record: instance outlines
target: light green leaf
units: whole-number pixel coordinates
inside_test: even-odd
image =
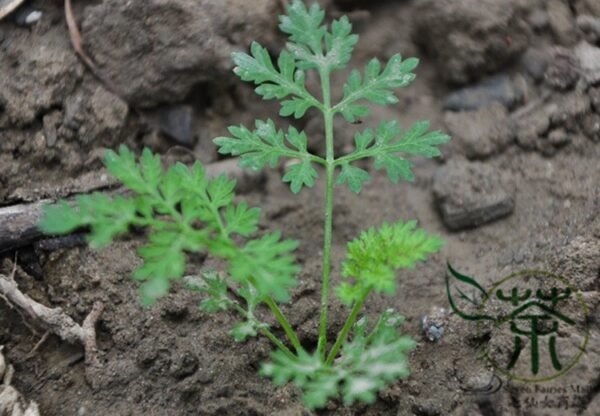
[[[355,324],[352,341],[346,341],[343,345],[341,354],[332,366],[324,366],[317,353],[311,355],[301,350],[297,358],[291,358],[281,351],[276,351],[271,354],[271,361],[263,364],[260,371],[262,375],[272,378],[275,384],[282,385],[291,381],[303,391],[303,403],[310,409],[323,408],[329,400],[341,397],[347,406],[355,402],[371,403],[375,401],[377,393],[396,380],[407,377],[410,373],[407,355],[417,344],[407,336],[400,335],[397,329],[404,319],[392,310],[386,310],[379,318],[371,332],[367,332],[367,321],[364,317]]]
[[[373,141],[375,137],[372,128],[368,128],[363,132],[357,132],[355,135],[355,141],[356,151],[363,151],[368,148],[368,147]]]
[[[277,300],[282,302],[289,300],[289,289],[296,285],[295,275],[299,270],[292,253],[299,244],[293,240],[281,240],[281,233],[270,233],[259,239],[248,241],[238,254],[230,260],[230,274],[233,279],[239,282],[246,282],[251,281],[260,296],[270,295]]]
[[[232,334],[236,342],[244,342],[249,337],[255,337],[257,334],[256,328],[252,321],[243,321],[245,322],[240,322],[236,324],[232,330]]]
[[[228,234],[238,234],[245,237],[249,236],[257,231],[260,214],[260,208],[249,208],[245,201],[237,205],[228,205],[223,215],[225,222],[225,228]]]
[[[323,50],[322,42],[326,32],[326,28],[322,25],[325,15],[325,13],[316,2],[307,9],[303,1],[295,0],[287,7],[287,15],[280,16],[280,23],[279,27],[281,31],[289,35],[290,40],[294,43],[291,45],[298,49],[298,54],[302,51],[305,57],[322,54]],[[305,67],[313,67],[309,59],[306,59]]]
[[[358,35],[351,34],[352,26],[346,15],[341,18],[333,21],[331,27],[331,33],[326,33],[325,37],[325,41],[327,49],[325,60],[328,69],[342,69],[347,65],[351,58],[352,53],[355,46],[358,41]]]
[[[294,114],[298,118],[302,116],[309,107],[321,105],[305,88],[305,78],[301,69],[296,69],[295,58],[288,51],[283,51],[278,60],[279,69],[275,68],[268,51],[257,42],[253,42],[251,46],[251,55],[241,52],[236,52],[231,55],[235,64],[234,73],[244,81],[253,82],[258,86],[255,91],[265,99],[282,99],[291,95],[291,99],[284,101],[285,105],[281,110],[287,115]]]
[[[295,284],[294,274],[299,270],[291,253],[298,243],[281,239],[277,233],[246,242],[241,248],[231,237],[234,233],[246,238],[256,231],[260,212],[257,208],[249,208],[246,203],[233,204],[235,181],[228,180],[224,175],[208,180],[201,164],[195,163],[191,169],[179,162],[164,172],[159,159],[146,149],[137,164],[132,152],[122,146],[118,154],[108,151],[106,161],[112,171],[134,188],[135,195],[128,197],[119,196],[112,198],[100,193],[78,197],[73,207],[63,202],[45,208],[45,215],[39,226],[46,232],[66,233],[80,227],[90,227],[88,239],[93,246],[104,246],[134,225],[147,228],[148,242],[138,250],[144,261],[133,277],[144,282],[140,289],[144,304],[150,304],[168,292],[171,280],[182,278],[186,267],[186,253],[206,250],[214,256],[231,261],[235,280],[246,286],[256,279],[259,296],[249,289],[239,294],[255,307],[256,300],[268,293],[279,299],[287,299],[289,288]],[[273,124],[261,123],[256,134],[261,142],[284,149],[284,135],[276,133]],[[207,292],[214,297],[202,304],[208,309],[222,307],[223,296],[215,298],[223,288],[214,282]],[[287,141],[300,150],[306,147],[306,136],[291,128]]]
[[[188,289],[204,293],[208,296],[200,302],[200,309],[206,312],[211,313],[227,310],[234,304],[234,301],[229,297],[227,283],[215,272],[203,272],[202,277],[192,276],[186,276],[184,279]]]
[[[412,267],[419,261],[425,260],[429,254],[437,252],[443,246],[443,241],[438,237],[427,234],[424,230],[416,228],[416,221],[405,222],[400,221],[392,225],[385,223],[378,229],[372,228],[364,232],[356,239],[348,243],[346,259],[342,266],[342,275],[346,282],[338,292],[344,302],[353,301],[356,294],[367,288],[372,288],[378,292],[383,292],[391,295],[395,293],[396,287],[396,273],[399,269]],[[348,282],[349,278],[355,280],[353,285]]]
[[[391,57],[383,70],[380,61],[376,59],[372,60],[366,65],[364,79],[358,70],[352,71],[344,87],[344,95],[342,101],[333,108],[342,114],[348,121],[353,122],[357,119],[368,114],[368,108],[361,104],[357,104],[357,101],[364,100],[381,105],[395,104],[399,101],[392,90],[406,86],[414,80],[415,76],[411,71],[417,66],[418,60],[414,58],[410,58],[404,61],[399,54]]]
[[[214,140],[220,154],[229,154],[233,156],[241,156],[240,166],[257,170],[261,169],[266,165],[276,167],[281,157],[294,158],[303,158],[311,155],[307,150],[307,139],[304,132],[299,132],[293,127],[289,127],[286,135],[281,129],[277,129],[273,121],[269,119],[265,122],[258,119],[255,124],[256,129],[252,132],[243,126],[233,126],[228,129],[232,137],[219,137]],[[289,147],[286,142],[294,147]]]
[[[136,192],[141,194],[151,192],[151,188],[143,177],[141,171],[136,162],[135,154],[129,150],[125,145],[120,145],[118,153],[108,149],[105,154],[104,161],[105,165],[110,173],[127,187]]]
[[[342,184],[346,183],[351,191],[355,193],[359,193],[362,189],[363,184],[370,181],[370,176],[368,172],[360,168],[353,166],[348,163],[342,165],[341,172],[337,180],[336,184]]]
[[[374,165],[377,170],[385,169],[393,183],[397,183],[401,178],[411,182],[415,178],[412,170],[412,163],[403,156],[412,155],[429,158],[439,156],[440,152],[438,146],[448,141],[450,137],[438,131],[428,131],[429,123],[425,121],[416,122],[409,130],[403,131],[397,121],[382,121],[374,133],[370,127],[363,132],[355,135],[356,151],[339,159],[342,166],[349,161],[370,158],[374,158]]]
[[[310,188],[314,186],[314,182],[318,175],[311,163],[309,159],[304,159],[299,163],[289,166],[286,173],[283,178],[283,182],[290,182],[290,187],[293,193],[297,193],[305,186]]]
[[[61,201],[57,204],[46,204],[43,208],[44,214],[38,226],[45,234],[65,234],[73,231],[80,227],[89,224],[89,219],[85,218],[65,201]]]
[[[374,167],[379,170],[384,167],[390,179],[393,183],[398,183],[399,179],[401,178],[408,181],[414,181],[414,175],[411,169],[412,167],[412,162],[401,157],[388,154],[379,154],[375,156],[375,162]]]
[[[233,200],[235,184],[236,184],[235,180],[229,180],[226,175],[219,175],[219,176],[209,181],[207,188],[207,192],[210,199],[210,203],[213,208],[217,209],[231,204]]]

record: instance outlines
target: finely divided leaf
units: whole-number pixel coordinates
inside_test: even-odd
[[[297,163],[289,166],[286,173],[283,178],[283,182],[290,182],[290,187],[293,193],[299,193],[303,186],[311,188],[314,186],[314,182],[318,175],[311,163],[307,158]]]
[[[417,344],[407,336],[403,336],[398,333],[397,327],[402,324],[404,318],[388,309],[380,317],[371,332],[367,334],[367,320],[363,317],[355,326],[352,341],[346,341],[342,348],[341,356],[330,366],[324,366],[317,353],[311,355],[302,350],[294,360],[281,351],[277,351],[271,354],[271,361],[263,364],[261,368],[261,374],[272,378],[275,384],[282,385],[288,382],[292,382],[302,389],[304,404],[311,409],[324,407],[328,400],[341,397],[346,405],[350,405],[356,401],[371,403],[375,400],[379,391],[398,379],[407,377],[410,373],[407,355]]]
[[[134,278],[145,281],[140,290],[144,304],[150,304],[168,292],[171,280],[181,278],[185,270],[187,253],[205,250],[232,263],[233,277],[241,283],[248,284],[255,279],[259,295],[271,294],[278,299],[288,299],[288,289],[295,284],[294,274],[299,270],[291,253],[298,243],[281,239],[277,233],[249,241],[240,248],[231,237],[234,233],[247,238],[257,230],[260,211],[243,203],[233,204],[235,181],[229,180],[223,175],[212,179],[207,178],[201,163],[196,163],[191,169],[179,162],[164,172],[159,158],[146,149],[137,164],[132,152],[122,146],[118,153],[107,151],[106,164],[112,172],[137,194],[128,198],[120,196],[112,198],[100,193],[78,197],[74,208],[63,202],[46,208],[40,226],[47,233],[67,233],[79,227],[90,227],[88,238],[92,246],[104,246],[134,225],[148,228],[148,243],[138,250],[145,263],[134,272]],[[265,122],[259,135],[271,145],[282,146],[283,134],[279,137],[268,136],[275,129]],[[291,128],[288,141],[298,150],[306,148],[306,136]],[[209,284],[213,293],[218,288]]]
[[[363,132],[357,132],[355,135],[355,141],[356,151],[363,151],[368,148],[368,147],[373,141],[375,137],[372,128],[368,128]]]
[[[281,115],[285,116],[293,114],[297,118],[302,117],[308,108],[319,105],[318,101],[306,90],[304,72],[300,69],[296,69],[295,57],[287,51],[283,51],[278,60],[279,69],[275,68],[268,51],[257,42],[253,42],[251,46],[251,55],[241,52],[232,53],[232,57],[235,64],[234,73],[245,81],[253,82],[258,86],[255,91],[265,99],[283,99],[291,95],[291,99],[283,101]]]
[[[334,107],[338,111],[349,121],[353,122],[358,118],[368,115],[368,107],[362,104],[357,104],[357,101],[364,100],[381,105],[397,104],[398,100],[392,89],[404,87],[414,80],[415,76],[411,71],[419,64],[417,58],[410,58],[403,61],[400,55],[398,54],[393,56],[382,70],[380,61],[375,58],[366,65],[364,77],[363,78],[358,70],[352,71],[344,87],[344,95],[342,101]]]
[[[240,156],[240,165],[244,167],[259,170],[265,166],[276,167],[281,157],[302,158],[310,155],[307,150],[307,138],[304,132],[300,133],[293,127],[289,128],[286,135],[281,129],[277,129],[273,121],[269,119],[265,122],[260,120],[255,121],[256,130],[252,131],[243,126],[233,126],[228,129],[232,137],[219,137],[213,140],[219,148],[219,153],[235,156]],[[286,143],[291,144],[293,148],[289,147]]]
[[[240,282],[251,282],[256,289],[260,298],[269,295],[281,302],[289,300],[289,289],[296,285],[295,275],[299,270],[292,252],[299,244],[293,240],[281,240],[281,233],[270,233],[259,239],[248,241],[235,257],[230,259],[230,274],[233,279]]]
[[[207,298],[203,299],[200,304],[200,309],[208,313],[212,313],[229,309],[235,302],[229,297],[227,285],[224,279],[219,276],[216,272],[207,272],[202,273],[202,277],[192,276],[186,276],[184,279],[187,287],[192,290],[207,294]]]
[[[88,225],[89,219],[78,210],[72,207],[65,201],[61,201],[54,205],[48,204],[43,206],[44,215],[38,226],[45,234],[65,234],[73,231],[82,226]]]
[[[117,236],[128,231],[129,226],[136,216],[136,205],[134,200],[124,198],[119,196],[112,199],[101,193],[95,193],[88,195],[78,196],[76,200],[76,208],[69,206],[66,202],[62,201],[55,205],[48,205],[44,207],[44,215],[39,225],[43,232],[54,234],[63,234],[71,232],[78,228],[86,226],[90,227],[90,232],[87,237],[92,246],[97,248],[106,246]]]
[[[361,133],[355,135],[356,150],[343,158],[351,161],[370,157],[374,159],[374,166],[376,170],[385,169],[392,182],[396,183],[401,179],[411,181],[415,178],[412,169],[412,162],[406,159],[403,155],[414,155],[428,158],[435,157],[441,154],[437,146],[447,142],[450,137],[438,131],[428,131],[429,123],[425,121],[416,122],[409,130],[403,131],[397,121],[383,121],[374,132],[370,128]]]
[[[290,41],[287,45],[287,49],[291,52],[298,61],[298,67],[303,70],[310,69],[315,69],[326,72],[336,69],[344,68],[350,60],[352,52],[358,40],[358,36],[352,33],[352,26],[346,16],[332,22],[330,33],[323,23],[325,12],[315,3],[308,9],[301,0],[295,0],[287,8],[288,15],[280,17],[280,29],[289,35]]]
[[[437,157],[442,155],[437,146],[447,142],[451,137],[438,131],[428,131],[429,127],[429,121],[419,121],[412,126],[407,132],[403,133],[399,140],[395,141],[387,150],[393,153],[400,152],[413,155],[416,155],[428,158]]]
[[[361,191],[363,184],[370,181],[370,176],[368,172],[360,168],[353,166],[348,163],[342,165],[341,173],[339,175],[336,184],[342,184],[346,183],[351,191],[358,194]]]
[[[280,16],[280,23],[279,27],[281,31],[288,34],[291,41],[298,45],[309,50],[314,54],[318,54],[322,53],[322,41],[327,29],[322,25],[325,15],[325,13],[316,2],[307,9],[302,0],[294,0],[291,4],[287,6],[287,15]]]
[[[168,292],[170,286],[169,281],[175,279],[181,278],[185,270],[185,265],[186,259],[183,251],[185,246],[185,241],[184,237],[174,232],[163,232],[150,233],[148,244],[140,248],[138,252],[144,260],[144,264],[136,270],[133,276],[133,279],[147,281],[140,287],[143,305],[151,305],[159,298],[165,296]]]
[[[245,202],[241,203],[237,205],[230,204],[225,210],[223,216],[225,223],[225,228],[228,234],[238,234],[245,237],[249,236],[257,231],[260,214],[260,208],[249,208]]]
[[[329,69],[342,69],[347,65],[351,58],[352,53],[355,46],[358,41],[358,35],[352,34],[352,26],[347,17],[348,16],[343,16],[341,19],[333,21],[331,27],[331,33],[326,33],[325,40],[327,51],[325,58],[325,62]]]
[[[411,169],[412,167],[412,162],[401,157],[389,154],[379,154],[375,156],[374,168],[378,170],[384,167],[390,179],[394,183],[398,183],[401,178],[407,181],[414,181],[414,175]]]
[[[354,285],[347,281],[336,291],[343,302],[350,304],[356,300],[357,295],[367,288],[372,288],[376,291],[392,294],[396,291],[395,277],[398,269],[413,267],[419,261],[424,261],[429,254],[437,252],[443,246],[443,241],[438,237],[427,234],[424,230],[416,228],[416,221],[410,221],[406,223],[400,221],[392,225],[385,223],[378,229],[372,228],[361,233],[360,237],[350,242],[347,248],[347,255],[342,267],[342,276],[346,279],[354,279]]]
[[[283,178],[283,182],[290,182],[292,191],[297,194],[304,186],[312,187],[318,175],[311,162],[316,157],[307,151],[307,138],[305,132],[300,132],[293,127],[289,127],[287,134],[277,128],[272,120],[262,121],[258,120],[254,131],[249,130],[243,126],[228,128],[233,137],[219,137],[213,140],[219,148],[219,153],[242,157],[239,164],[243,167],[259,170],[265,166],[276,167],[281,157],[299,159],[298,163],[290,166]]]

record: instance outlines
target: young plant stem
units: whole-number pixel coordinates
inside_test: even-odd
[[[373,288],[366,288],[359,299],[357,299],[351,311],[330,352],[325,363],[327,366],[332,365],[334,360],[338,353],[342,345],[345,341],[351,329],[354,324],[363,305],[365,301],[372,289]]]
[[[331,108],[330,83],[330,76],[329,71],[322,70],[320,73],[323,95],[324,108],[323,112],[324,116],[326,147],[326,186],[325,205],[324,228],[324,238],[322,272],[322,284],[321,307],[319,332],[318,345],[317,350],[322,360],[325,359],[327,344],[327,320],[331,266],[332,229],[335,158],[333,142],[334,138],[333,133],[333,118],[335,113]]]
[[[264,301],[271,310],[287,335],[298,354],[302,349],[301,344],[295,332],[292,328],[289,322],[277,305],[275,301],[268,295]],[[292,358],[296,356],[275,336],[269,331],[265,329],[261,329],[260,332],[268,338],[279,348]],[[217,221],[222,236],[226,239],[231,241],[231,240],[226,230],[221,214],[218,210],[213,208],[212,212]],[[251,284],[256,287],[256,285],[252,279]]]
[[[267,306],[269,307],[279,323],[290,340],[295,349],[298,353],[303,350],[302,346],[296,334],[291,325],[282,312],[274,300],[270,297],[266,297],[264,301]]]
[[[260,328],[259,332],[271,341],[274,345],[285,353],[289,358],[296,359],[296,356],[292,352],[292,351],[287,348],[272,332],[265,328]],[[248,312],[241,307],[237,302],[233,302],[233,306],[236,311],[242,316],[246,319],[248,319]]]

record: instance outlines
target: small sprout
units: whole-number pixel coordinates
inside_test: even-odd
[[[280,17],[280,29],[290,37],[286,47],[275,60],[267,49],[254,41],[248,53],[234,52],[235,75],[255,85],[255,91],[266,100],[280,100],[280,116],[300,118],[310,109],[322,113],[325,129],[325,155],[310,153],[306,134],[293,127],[282,129],[271,119],[256,121],[253,127],[230,126],[227,135],[213,139],[220,154],[237,156],[242,167],[255,170],[285,166],[282,179],[294,194],[313,187],[319,178],[325,178],[325,206],[322,290],[317,350],[307,351],[278,304],[290,300],[300,268],[293,254],[299,242],[284,238],[280,232],[259,233],[260,210],[234,199],[235,182],[223,176],[209,179],[199,161],[190,167],[179,163],[164,171],[159,157],[146,148],[139,159],[123,145],[118,152],[108,151],[104,160],[109,172],[131,190],[131,196],[110,198],[100,193],[79,197],[75,207],[63,202],[47,207],[40,227],[49,234],[63,234],[87,226],[89,244],[102,248],[134,226],[147,228],[147,243],[138,250],[144,262],[132,277],[142,282],[140,290],[143,304],[150,305],[169,292],[172,282],[184,277],[188,254],[202,252],[223,261],[223,270],[184,278],[189,288],[202,294],[201,309],[208,313],[235,313],[242,319],[230,329],[234,339],[241,342],[261,334],[276,346],[270,361],[262,365],[261,374],[272,378],[278,386],[292,381],[303,390],[303,401],[308,408],[321,408],[330,400],[340,399],[348,405],[358,401],[371,404],[385,386],[409,375],[408,352],[416,346],[414,340],[398,331],[405,318],[391,310],[384,311],[370,329],[368,318],[359,316],[371,293],[397,294],[397,272],[414,266],[441,248],[442,240],[417,227],[416,221],[401,221],[370,228],[348,244],[346,258],[342,266],[342,282],[333,292],[351,308],[345,323],[333,343],[327,338],[331,270],[333,202],[336,184],[358,194],[371,180],[371,172],[364,162],[371,160],[375,170],[384,170],[392,182],[415,179],[408,156],[435,157],[441,155],[438,147],[450,138],[439,131],[430,131],[427,120],[403,128],[396,120],[384,121],[375,127],[368,127],[355,135],[354,149],[340,156],[334,153],[334,117],[341,117],[350,123],[366,123],[370,108],[366,104],[387,105],[399,102],[395,90],[411,84],[418,60],[394,55],[385,63],[373,58],[362,71],[352,70],[344,86],[339,103],[332,102],[331,76],[349,63],[358,38],[346,16],[325,25],[325,12],[314,2],[309,8],[300,0],[293,0],[287,7],[287,15]],[[288,340],[283,341],[254,313],[261,304],[270,309]],[[314,71],[321,81],[320,100],[306,88],[307,71]],[[438,321],[423,321],[431,329]]]

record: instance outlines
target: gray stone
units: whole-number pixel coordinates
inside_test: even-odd
[[[43,130],[46,143],[47,147],[52,147],[56,144],[57,140],[57,128],[60,124],[61,119],[62,115],[59,111],[54,111],[54,112],[47,114],[43,117]]]
[[[557,41],[561,44],[567,46],[573,45],[577,40],[576,26],[569,6],[564,0],[548,0],[546,4],[546,8],[548,15],[550,27]]]
[[[162,104],[179,102],[189,94],[192,88],[202,82],[225,84],[231,75],[232,65],[230,55],[234,50],[246,50],[251,40],[256,39],[269,46],[275,45],[277,18],[281,6],[279,0],[225,0],[221,1],[203,0],[105,0],[86,7],[81,24],[82,37],[85,41],[85,46],[96,63],[99,71],[113,83],[125,101],[139,107],[154,107]]]
[[[170,138],[180,144],[187,146],[192,146],[194,141],[194,128],[195,120],[194,109],[188,105],[176,105],[164,108],[160,111],[159,122],[160,130]]]
[[[576,20],[578,28],[584,33],[588,42],[594,44],[600,40],[600,17],[597,17],[589,15],[579,15]]]
[[[529,48],[523,56],[521,60],[521,64],[527,73],[531,78],[537,82],[541,82],[544,78],[544,74],[548,66],[549,57],[547,53],[541,50],[533,48]]]
[[[588,95],[589,95],[592,107],[595,112],[600,114],[600,87],[595,87],[597,88],[590,88],[588,91]]]
[[[487,73],[495,72],[507,65],[522,53],[527,48],[530,31],[524,18],[526,13],[526,2],[515,0],[457,0],[453,1],[423,0],[416,3],[413,39],[418,44],[436,60],[437,68],[441,68],[440,77],[451,83],[464,84],[482,77]]]
[[[478,159],[488,157],[501,151],[511,143],[515,137],[515,123],[508,116],[507,110],[500,103],[495,103],[488,107],[477,111],[462,112],[458,113],[448,112],[445,115],[445,123],[448,130],[453,138],[451,146],[456,147],[460,153],[470,159]]]
[[[521,147],[527,150],[532,150],[536,148],[539,138],[547,133],[550,128],[550,118],[557,110],[557,106],[550,104],[530,113],[527,117],[520,119],[517,125],[517,144]]]
[[[575,56],[577,59],[582,75],[582,77],[588,85],[600,82],[600,48],[593,46],[586,42],[580,42],[575,49]]]
[[[585,135],[590,139],[595,142],[600,142],[600,114],[590,113],[584,118],[582,127]]]
[[[454,111],[477,110],[496,102],[503,104],[505,107],[510,109],[522,101],[524,96],[524,91],[515,85],[507,75],[498,75],[484,80],[473,86],[463,88],[456,91],[447,96],[444,103],[444,109]]]
[[[563,91],[574,87],[580,76],[577,59],[570,50],[563,48],[555,48],[552,54],[549,65],[545,74],[545,83],[557,90]]]
[[[433,181],[433,192],[437,206],[447,227],[453,230],[476,227],[506,216],[513,212],[515,204],[513,187],[510,183],[510,179],[505,173],[487,164],[457,159],[453,159],[436,171]]]
[[[563,126],[570,131],[575,131],[581,123],[581,121],[586,114],[591,111],[591,101],[588,94],[577,92],[572,92],[561,97],[560,103],[551,114],[551,122],[553,126]]]
[[[43,14],[41,11],[36,9],[31,6],[27,5],[18,9],[13,16],[13,20],[17,25],[26,27],[32,25],[41,19]]]
[[[579,14],[587,14],[600,17],[600,2],[597,0],[582,0],[577,3]]]
[[[555,147],[561,147],[567,144],[571,141],[570,137],[564,128],[560,128],[552,131],[548,134],[548,140],[551,145]]]
[[[444,308],[433,306],[430,310],[428,314],[422,317],[421,322],[423,332],[426,338],[427,339],[432,342],[437,342],[441,340],[444,334],[445,328],[448,322],[449,311]]]
[[[549,18],[548,14],[544,9],[536,9],[531,12],[528,17],[528,22],[535,31],[540,32],[544,30],[548,27],[549,23]]]

